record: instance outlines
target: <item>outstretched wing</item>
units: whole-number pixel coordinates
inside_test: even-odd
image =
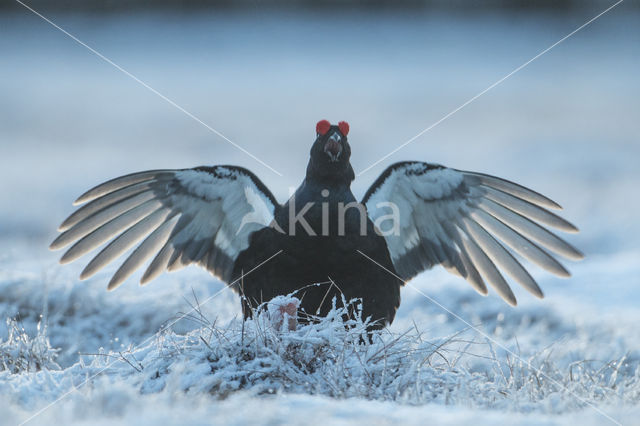
[[[234,261],[239,253],[248,247],[250,234],[271,223],[277,203],[273,195],[254,174],[243,168],[231,166],[216,166],[178,170],[155,170],[131,174],[108,181],[90,190],[78,198],[74,204],[84,204],[63,222],[59,228],[62,232],[49,247],[55,250],[74,243],[61,258],[60,263],[70,262],[111,240],[88,264],[81,274],[80,279],[86,279],[138,243],[142,241],[115,273],[108,285],[108,289],[114,289],[155,254],[141,280],[142,284],[149,282],[165,270],[174,271],[194,262],[230,284]]]
[[[566,277],[571,275],[547,250],[573,260],[583,259],[582,253],[546,229],[543,225],[569,232],[578,232],[576,227],[547,209],[561,209],[558,204],[538,193],[512,182],[488,175],[458,170],[421,162],[403,162],[390,165],[367,191],[362,202],[366,205],[370,219],[376,224],[380,221],[379,230],[385,237],[395,270],[406,280],[435,265],[440,264],[464,277],[480,293],[487,294],[485,280],[494,287],[503,299],[513,306],[517,303],[514,295],[498,268],[505,272],[536,296],[543,297],[543,293],[531,276],[512,254],[510,250],[554,274]],[[391,218],[395,206],[400,217],[395,229],[382,229],[383,218]]]

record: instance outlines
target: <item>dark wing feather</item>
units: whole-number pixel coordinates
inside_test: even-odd
[[[50,249],[59,249],[74,243],[61,258],[62,263],[70,262],[109,242],[89,263],[80,276],[82,280],[89,277],[139,243],[113,276],[109,284],[109,289],[115,288],[147,261],[153,257],[140,283],[147,283],[166,270],[175,270],[193,263],[200,265],[226,282],[230,283],[233,263],[239,253],[248,247],[250,234],[272,222],[277,202],[273,195],[255,175],[243,168],[231,166],[215,166],[180,170],[158,170],[135,173],[108,181],[86,192],[74,204],[85,204],[66,219],[59,228],[62,232],[51,245]]]

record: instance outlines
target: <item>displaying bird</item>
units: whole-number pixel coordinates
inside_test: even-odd
[[[84,204],[59,226],[61,233],[49,247],[54,250],[73,244],[61,258],[61,263],[68,263],[109,242],[88,264],[79,277],[88,278],[139,243],[111,278],[107,288],[113,290],[151,259],[141,279],[141,285],[150,282],[165,270],[174,271],[193,263],[203,267],[242,295],[243,311],[247,317],[252,308],[275,297],[295,292],[300,301],[299,312],[311,315],[326,315],[334,298],[361,298],[363,319],[369,317],[378,328],[392,322],[400,302],[400,290],[405,282],[438,264],[467,280],[480,294],[487,294],[487,282],[511,306],[517,301],[501,270],[536,296],[543,297],[541,289],[512,252],[563,278],[571,275],[554,255],[578,261],[584,255],[544,227],[548,226],[567,232],[578,232],[575,226],[548,210],[561,207],[543,195],[509,181],[481,173],[468,172],[419,161],[400,162],[387,167],[358,202],[349,188],[355,177],[350,161],[349,126],[345,121],[333,126],[325,119],[318,122],[304,181],[288,201],[280,205],[266,186],[248,169],[225,165],[175,170],[155,170],[129,174],[101,184],[80,196],[74,204]]]

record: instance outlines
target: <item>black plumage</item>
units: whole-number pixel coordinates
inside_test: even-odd
[[[254,307],[278,295],[285,295],[297,291],[296,296],[301,299],[301,309],[312,315],[324,315],[330,308],[334,297],[339,304],[343,296],[348,301],[354,298],[361,298],[363,318],[370,317],[380,325],[391,322],[399,305],[401,280],[372,266],[371,261],[359,254],[358,249],[394,271],[384,238],[375,232],[372,221],[365,214],[361,217],[360,212],[366,212],[366,208],[358,203],[350,188],[355,176],[349,160],[351,151],[345,135],[341,134],[337,126],[332,126],[324,135],[319,135],[312,146],[305,179],[291,198],[283,205],[276,208],[274,219],[277,225],[259,230],[250,236],[250,246],[238,255],[232,276],[240,276],[243,270],[248,271],[264,259],[267,254],[282,250],[282,254],[260,268],[259,273],[248,275],[242,282],[242,290],[249,306]],[[343,148],[338,158],[334,159],[325,153],[325,147],[330,137],[338,133]],[[344,210],[344,233],[340,226],[341,215],[339,209],[340,205],[346,206],[350,203],[359,204],[361,211],[356,206]],[[303,217],[310,230],[293,218],[309,205]],[[365,232],[361,232],[361,226],[366,226]],[[323,217],[326,222],[323,230]]]
[[[120,177],[93,188],[75,202],[84,205],[64,221],[51,249],[58,249],[73,243],[60,262],[69,262],[107,243],[80,275],[85,279],[138,244],[113,276],[108,287],[114,289],[143,264],[148,264],[140,283],[147,283],[166,270],[172,271],[194,263],[207,269],[242,295],[245,316],[256,306],[279,295],[294,293],[301,300],[300,311],[310,315],[325,315],[334,300],[361,298],[363,316],[376,322],[376,328],[392,322],[400,302],[400,290],[405,281],[438,264],[466,279],[480,294],[487,294],[487,282],[509,303],[515,306],[516,300],[501,272],[505,272],[539,298],[543,293],[514,253],[561,277],[570,275],[550,252],[575,260],[583,258],[580,252],[541,225],[575,233],[578,229],[549,210],[561,208],[556,203],[538,193],[506,180],[488,175],[451,169],[444,166],[415,161],[396,163],[383,172],[359,202],[349,188],[355,176],[350,163],[351,148],[348,142],[348,125],[343,122],[332,126],[325,119],[318,123],[305,178],[293,196],[282,206],[254,173],[236,166],[217,166],[178,170],[153,170]]]

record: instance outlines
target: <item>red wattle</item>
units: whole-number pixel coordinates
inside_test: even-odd
[[[317,123],[316,128],[316,132],[321,135],[322,135],[326,134],[329,130],[331,126],[330,122],[327,120],[321,120]]]
[[[338,125],[339,129],[344,136],[347,136],[349,132],[349,125],[346,121],[342,121],[338,123]]]

